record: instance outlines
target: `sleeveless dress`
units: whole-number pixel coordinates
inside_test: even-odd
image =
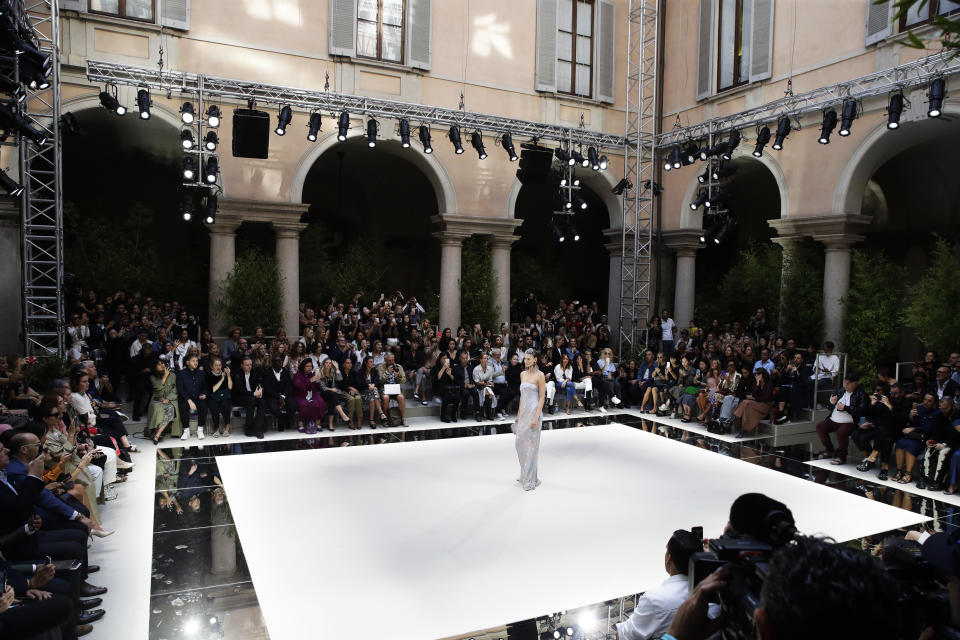
[[[541,484],[537,476],[537,468],[539,444],[542,427],[542,413],[538,420],[536,427],[532,429],[528,426],[535,415],[540,400],[539,389],[535,383],[523,382],[520,386],[520,403],[518,413],[518,422],[512,426],[516,436],[515,444],[522,474],[518,480],[525,491],[533,490]]]

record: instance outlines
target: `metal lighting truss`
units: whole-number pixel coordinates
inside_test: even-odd
[[[46,135],[46,141],[40,146],[18,134],[20,179],[24,189],[21,199],[22,226],[23,298],[23,315],[26,356],[65,355],[64,331],[62,182],[60,127],[61,87],[59,52],[60,37],[57,0],[32,0],[27,3],[17,3],[40,51],[50,57],[51,71],[48,89],[32,90],[25,84],[26,98],[21,104],[20,115],[32,126]]]
[[[651,303],[651,270],[653,239],[652,233],[654,186],[656,158],[657,104],[658,0],[631,0],[629,5],[626,107],[624,177],[633,184],[633,189],[625,190],[623,196],[623,219],[621,289],[618,346],[622,358],[646,342],[646,325]]]
[[[838,105],[848,99],[862,100],[896,91],[903,91],[927,85],[935,79],[960,73],[960,57],[948,50],[915,61],[830,86],[783,98],[757,107],[726,116],[717,117],[694,125],[674,129],[657,136],[657,147],[666,147],[703,137],[710,133],[717,135],[736,129],[743,129],[776,122],[782,116],[798,117]]]
[[[596,131],[578,130],[567,127],[465,111],[376,98],[334,93],[328,91],[301,89],[174,71],[158,71],[141,67],[93,60],[87,60],[87,79],[92,82],[148,87],[152,90],[198,95],[202,92],[208,96],[243,103],[250,101],[287,105],[307,111],[324,111],[338,114],[343,111],[377,117],[406,120],[446,127],[457,125],[466,130],[478,130],[503,133],[540,139],[561,141],[575,137],[586,145],[607,149],[621,149],[625,145],[623,137]]]
[[[206,149],[204,131],[218,132],[220,127],[213,127],[208,124],[206,113],[208,105],[205,101],[207,94],[203,85],[203,78],[200,78],[196,98],[194,120],[192,124],[186,124],[181,120],[181,131],[188,130],[195,136],[194,148],[183,152],[196,160],[194,180],[189,180],[182,177],[183,197],[190,198],[195,194],[199,194],[202,199],[204,194],[208,197],[222,193],[218,149],[210,150]],[[205,179],[205,160],[211,157],[217,158],[218,168],[218,175],[215,183],[208,183]],[[205,215],[205,211],[195,211],[203,221]],[[139,85],[141,89],[146,85]]]

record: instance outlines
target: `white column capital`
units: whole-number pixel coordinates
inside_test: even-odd
[[[824,245],[826,251],[830,252],[841,251],[849,251],[852,246],[864,240],[865,236],[853,234],[834,234],[822,236],[814,236],[814,239]]]
[[[305,228],[308,226],[307,223],[293,222],[280,222],[274,221],[272,224],[276,238],[290,238],[297,239]]]
[[[208,224],[204,223],[210,234],[217,235],[234,235],[241,224],[241,221],[228,219],[218,219],[212,224]]]
[[[703,247],[700,242],[702,231],[698,229],[679,229],[675,230],[667,231],[661,233],[661,238],[665,246],[674,250],[678,256],[690,257],[695,255],[697,250]]]
[[[508,235],[493,235],[491,238],[491,246],[493,250],[510,250],[513,244],[520,240],[520,236]]]
[[[470,237],[470,234],[442,231],[440,232],[436,232],[431,235],[439,239],[441,246],[451,246],[462,247],[463,241]]]

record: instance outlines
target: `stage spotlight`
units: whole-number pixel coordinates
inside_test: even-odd
[[[181,214],[184,221],[190,221],[193,216],[193,206],[192,199],[189,194],[185,194],[181,202],[180,207]]]
[[[704,205],[709,208],[710,204],[709,196],[706,190],[701,189],[698,193],[697,197],[690,203],[691,210],[695,210]]]
[[[286,132],[286,127],[292,122],[292,110],[289,105],[285,105],[281,109],[278,115],[278,123],[275,132],[278,135],[283,136]]]
[[[928,117],[939,117],[942,113],[942,108],[945,97],[945,79],[942,77],[938,77],[931,83],[928,95],[929,106]]]
[[[700,243],[705,245],[711,243],[714,239],[721,226],[721,223],[715,223],[710,226],[704,229],[701,234],[699,238]]]
[[[213,127],[219,127],[221,119],[221,113],[220,108],[216,105],[211,105],[208,109],[206,113],[208,126]]]
[[[553,180],[557,185],[563,187],[567,186],[567,181],[566,174],[559,171],[555,169],[551,169],[550,173]]]
[[[205,181],[210,184],[214,184],[216,181],[218,170],[218,161],[216,156],[210,156],[207,161],[205,171]]]
[[[555,640],[559,640],[562,635],[561,630],[557,629],[553,631],[552,636]]]
[[[579,150],[575,150],[571,152],[571,156],[574,162],[571,164],[580,164],[585,168],[589,166],[589,160],[585,158]]]
[[[0,128],[9,133],[17,132],[22,136],[27,138],[34,142],[36,145],[41,146],[47,142],[47,137],[46,133],[37,129],[26,119],[22,116],[11,110],[6,106],[0,105]]]
[[[552,226],[552,231],[555,238],[558,242],[563,243],[565,240],[565,236],[563,232],[559,226],[554,222]]]
[[[730,135],[721,153],[721,157],[726,160],[730,160],[733,153],[740,144],[742,137],[738,130],[733,130]]]
[[[643,188],[652,191],[653,196],[658,196],[664,192],[664,188],[658,183],[654,181],[650,180],[645,180],[643,184]]]
[[[719,142],[712,147],[707,150],[707,157],[721,156],[725,153],[728,147],[728,142]]]
[[[183,163],[183,175],[184,179],[189,180],[193,180],[195,176],[195,166],[194,161],[192,157],[185,157]]]
[[[587,202],[578,194],[574,194],[573,199],[574,203],[579,210],[587,210],[588,206]]]
[[[764,147],[769,141],[771,136],[769,127],[765,126],[758,131],[758,136],[753,155],[755,157],[762,157]]]
[[[338,126],[338,134],[337,138],[340,142],[347,140],[347,132],[350,126],[350,119],[348,111],[344,111],[339,115]]]
[[[712,173],[713,180],[720,180],[731,176],[736,173],[738,169],[736,165],[724,163],[713,168]]]
[[[698,176],[698,182],[702,184],[706,183],[710,175],[710,170],[708,167],[704,172],[699,175]]]
[[[431,136],[429,128],[427,125],[421,125],[419,128],[419,138],[424,149],[424,153],[431,154],[433,150],[431,143]]]
[[[600,624],[595,612],[588,610],[580,614],[578,618],[578,625],[581,630],[589,634],[594,632],[598,629]]]
[[[49,80],[52,70],[52,63],[49,55],[40,51],[30,42],[14,36],[17,41],[13,48],[19,54],[20,66],[20,81],[28,85],[31,90],[41,90],[49,88],[50,84]]]
[[[398,128],[401,141],[402,148],[410,148],[410,128],[409,121],[405,119],[401,119],[398,124]]]
[[[565,632],[565,633],[568,637],[572,637],[575,633],[575,629],[572,627],[566,627]]]
[[[122,116],[126,113],[126,109],[118,100],[114,95],[107,91],[103,91],[99,95],[100,102],[103,107],[116,113],[117,115]]]
[[[137,103],[140,119],[147,120],[151,117],[150,109],[151,105],[150,92],[146,89],[139,89],[137,93],[136,103]]]
[[[857,118],[858,106],[857,101],[851,99],[844,102],[842,113],[841,124],[838,134],[845,137],[850,135],[853,121]]]
[[[726,237],[728,236],[735,224],[735,223],[732,219],[728,219],[722,223],[713,240],[715,244],[721,244]]]
[[[609,165],[609,159],[604,155],[599,156],[599,170],[606,170]]]
[[[579,187],[581,183],[580,179],[574,175],[572,181],[572,186],[577,187]]]
[[[612,193],[616,195],[622,195],[625,191],[633,188],[632,182],[626,178],[622,178],[612,190]]]
[[[314,112],[309,116],[308,127],[308,132],[307,139],[312,142],[316,141],[318,137],[318,133],[322,124],[322,118],[320,112]]]
[[[902,93],[899,93],[891,95],[888,108],[887,129],[898,129],[900,125],[899,123],[904,105],[904,97]]]
[[[576,162],[566,150],[560,147],[559,147],[554,150],[554,154],[563,164],[567,164],[571,166],[575,164]]]
[[[471,135],[471,144],[478,154],[479,159],[483,160],[487,158],[487,154],[485,150],[481,132],[475,130]]]
[[[453,145],[457,155],[463,154],[464,150],[462,146],[460,131],[459,126],[453,125],[449,128],[448,135],[449,139]]]
[[[501,136],[501,145],[507,154],[510,161],[512,162],[518,160],[518,155],[516,154],[514,145],[512,140],[512,136],[508,131]]]
[[[195,143],[194,138],[192,133],[189,129],[181,130],[180,136],[182,147],[186,150],[192,149]]]
[[[22,194],[24,190],[24,187],[15,181],[4,171],[0,170],[0,186],[11,196],[16,197]]]
[[[377,143],[378,122],[374,119],[370,118],[367,124],[367,132],[368,148],[375,148]]]
[[[784,116],[779,119],[775,139],[772,148],[775,150],[782,150],[784,141],[791,131],[791,122],[788,116]]]
[[[669,171],[675,168],[680,168],[682,165],[680,158],[680,152],[678,147],[673,147],[666,157],[664,163],[664,170]]]
[[[565,189],[560,194],[560,198],[562,205],[562,209],[569,210],[573,208],[573,203]]]
[[[818,142],[824,145],[829,144],[832,131],[837,127],[837,114],[835,110],[832,109],[823,113],[823,118],[821,132]]]
[[[572,226],[571,230],[574,243],[575,242],[579,242],[580,240],[580,235],[578,231],[575,227]]]
[[[215,151],[219,142],[217,134],[213,131],[208,131],[205,137],[205,148],[210,151]]]
[[[596,171],[601,170],[601,164],[599,156],[597,150],[593,146],[588,149],[588,156],[589,165]]]
[[[700,149],[696,144],[691,142],[684,148],[681,159],[684,166],[687,166],[694,163],[700,155]]]
[[[0,75],[0,92],[9,94],[14,98],[16,102],[22,102],[26,96],[25,92],[20,84],[13,80],[4,76]]]
[[[193,105],[189,102],[185,102],[182,106],[180,110],[182,121],[187,124],[190,124],[194,122],[195,114]]]
[[[205,223],[212,224],[214,223],[218,205],[218,196],[212,193],[207,198]]]

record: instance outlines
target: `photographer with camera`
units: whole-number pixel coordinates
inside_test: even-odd
[[[664,563],[669,578],[659,586],[645,592],[638,600],[635,608],[629,619],[615,626],[618,640],[647,640],[665,632],[669,626],[677,610],[690,593],[689,580],[687,573],[692,555],[702,550],[702,540],[692,532],[684,530],[676,530],[667,542]],[[719,608],[714,607],[714,618],[719,614]]]
[[[729,523],[723,536],[709,541],[711,553],[695,554],[691,559],[691,582],[703,578],[678,610],[667,633],[658,636],[663,640],[701,640],[721,631],[724,639],[755,638],[762,640],[808,640],[812,638],[869,638],[873,640],[893,640],[900,637],[899,587],[878,561],[869,554],[822,539],[797,535],[791,512],[785,505],[763,494],[743,494],[732,504]],[[723,612],[720,618],[712,620],[708,614],[710,603],[719,600]],[[704,577],[709,569],[719,565],[719,569]]]

